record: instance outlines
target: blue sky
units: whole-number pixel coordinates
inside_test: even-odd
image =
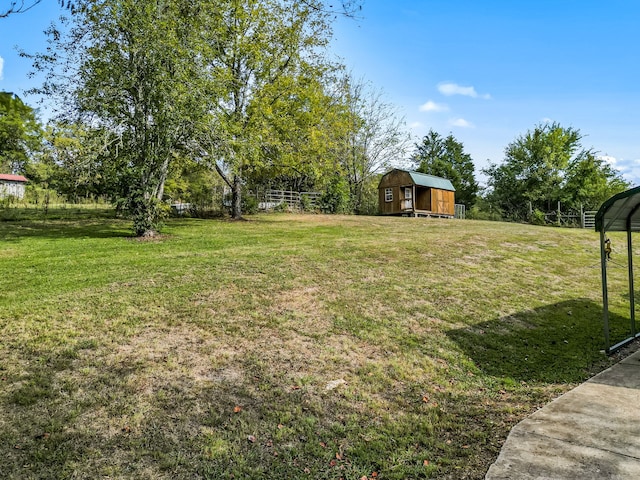
[[[546,121],[558,121],[562,126],[578,128],[584,136],[583,145],[607,157],[635,186],[640,184],[640,1],[633,0],[364,0],[361,18],[355,20],[337,19],[332,48],[355,77],[367,81],[383,92],[387,101],[397,106],[417,142],[432,128],[443,135],[451,133],[462,142],[479,170],[491,162],[502,163],[504,148],[518,136]],[[18,57],[15,45],[32,52],[46,47],[43,29],[62,12],[53,0],[45,0],[26,14],[0,19],[0,89],[22,93],[25,89],[38,84],[38,79],[28,79],[29,61]]]
[[[384,91],[387,101],[397,105],[418,141],[432,128],[443,135],[451,133],[463,144],[479,170],[489,162],[502,163],[505,146],[541,122],[556,121],[563,126],[579,129],[584,136],[583,145],[605,155],[635,186],[640,183],[640,1],[632,0],[393,0],[365,0],[360,21],[339,20],[335,27],[334,51],[341,56],[356,78],[363,78]]]

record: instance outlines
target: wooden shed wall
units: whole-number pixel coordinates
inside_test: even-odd
[[[455,203],[454,192],[446,190],[442,190],[431,188],[431,211],[438,214],[454,216],[455,212]]]
[[[383,177],[379,185],[379,211],[383,214],[398,214],[403,213],[402,207],[404,199],[404,187],[411,186],[414,184],[409,173],[404,171],[394,170]],[[385,190],[388,188],[392,188],[393,194],[393,198],[391,202],[385,202]]]
[[[408,172],[399,170],[395,170],[390,172],[382,178],[379,187],[379,210],[381,214],[400,214],[408,212],[402,209],[404,203],[404,187],[414,186],[414,182]],[[418,213],[422,212],[431,213],[438,215],[445,215],[454,216],[455,210],[455,192],[426,187],[416,185],[414,189],[413,207]],[[390,187],[393,192],[393,198],[391,202],[385,202],[385,190]]]
[[[407,186],[413,185],[413,181],[409,173],[405,171],[397,170],[392,170],[381,179],[379,186],[380,189],[392,187]]]
[[[416,199],[415,208],[418,210],[431,211],[432,201],[432,189],[424,187],[416,187]]]
[[[401,213],[400,187],[396,186],[379,188],[379,207],[380,213],[385,214],[392,214]],[[393,194],[393,198],[391,202],[386,202],[385,197],[385,188],[392,188]]]

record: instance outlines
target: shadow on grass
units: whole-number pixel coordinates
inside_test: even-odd
[[[54,239],[77,238],[120,238],[133,236],[129,222],[122,220],[117,220],[112,217],[108,219],[75,220],[71,221],[59,220],[25,221],[13,222],[7,224],[0,224],[0,242],[20,241],[27,238],[45,238]]]
[[[533,381],[559,383],[582,381],[598,372],[590,371],[603,360],[604,338],[602,318],[602,306],[587,299],[577,299],[553,304],[464,328],[448,331],[447,335],[472,359],[479,369],[489,375],[527,382]],[[612,344],[627,337],[630,329],[628,318],[610,313],[610,332]]]

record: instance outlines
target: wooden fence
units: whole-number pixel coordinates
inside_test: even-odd
[[[582,228],[591,229],[595,229],[595,218],[597,211],[582,211],[578,212],[572,211],[563,212],[558,210],[556,211],[549,212],[544,215],[545,222],[551,224],[555,224],[559,226],[578,226]]]
[[[582,224],[582,228],[591,229],[595,229],[595,218],[597,211],[584,211],[583,213]]]

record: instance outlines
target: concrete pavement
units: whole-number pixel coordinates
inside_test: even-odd
[[[640,350],[620,362],[560,397],[522,421],[512,429],[496,461],[488,470],[485,480],[578,479],[582,480],[627,479],[640,479]]]

